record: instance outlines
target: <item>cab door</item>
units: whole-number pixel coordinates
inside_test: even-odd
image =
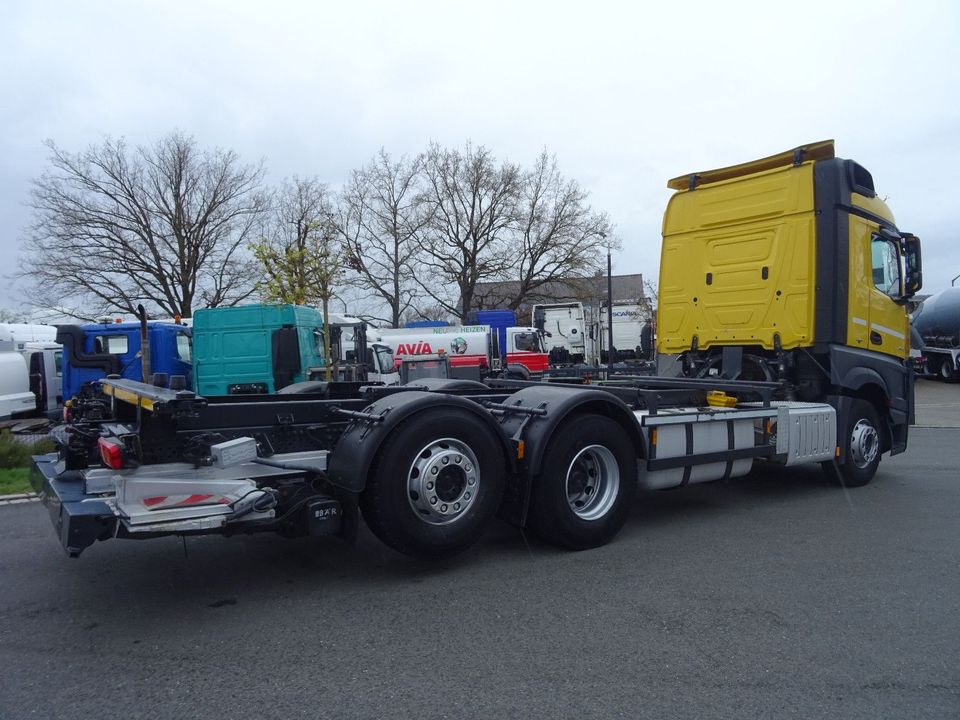
[[[907,315],[902,305],[897,303],[903,292],[902,268],[898,242],[875,232],[870,236],[870,250],[872,287],[870,291],[869,349],[904,358],[909,354],[909,327]]]
[[[906,311],[897,301],[902,295],[901,259],[897,240],[886,237],[878,222],[851,212],[849,219],[849,237],[848,322],[847,345],[906,359],[909,352],[909,323]],[[878,199],[870,199],[854,194],[854,205],[863,207],[874,215],[885,217],[890,213]]]

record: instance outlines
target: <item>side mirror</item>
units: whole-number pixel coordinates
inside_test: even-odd
[[[903,234],[904,277],[903,288],[905,298],[913,297],[922,287],[922,274],[921,243],[919,238],[910,234]]]

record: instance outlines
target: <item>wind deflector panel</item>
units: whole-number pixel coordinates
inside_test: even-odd
[[[62,345],[66,356],[70,365],[75,368],[93,369],[100,370],[107,374],[119,374],[121,370],[120,358],[116,355],[105,353],[85,353],[84,348],[85,334],[81,327],[74,325],[57,325],[56,342]]]
[[[283,327],[273,331],[271,338],[272,364],[274,383],[274,392],[291,384],[296,376],[301,372],[301,366],[299,340],[297,328],[292,327]]]

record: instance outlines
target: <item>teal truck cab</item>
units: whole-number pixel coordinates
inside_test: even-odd
[[[343,359],[340,340],[344,327],[337,323],[325,325],[321,313],[311,306],[287,305],[254,305],[199,310],[195,313],[193,327],[194,373],[196,391],[205,396],[241,394],[268,394],[312,381],[321,381],[326,378],[327,362],[324,357],[324,332],[330,331],[332,353],[331,380],[394,384],[399,377],[393,366],[393,359],[386,346],[367,346],[363,325],[351,327],[355,347],[353,357]]]

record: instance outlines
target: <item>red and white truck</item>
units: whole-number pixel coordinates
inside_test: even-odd
[[[548,368],[548,355],[544,352],[538,330],[532,327],[506,327],[505,340],[502,344],[489,325],[416,328],[380,329],[378,333],[380,342],[392,349],[398,367],[407,359],[442,354],[448,356],[451,367],[479,367],[483,373],[505,369],[512,365],[521,365],[531,373],[541,373]]]

